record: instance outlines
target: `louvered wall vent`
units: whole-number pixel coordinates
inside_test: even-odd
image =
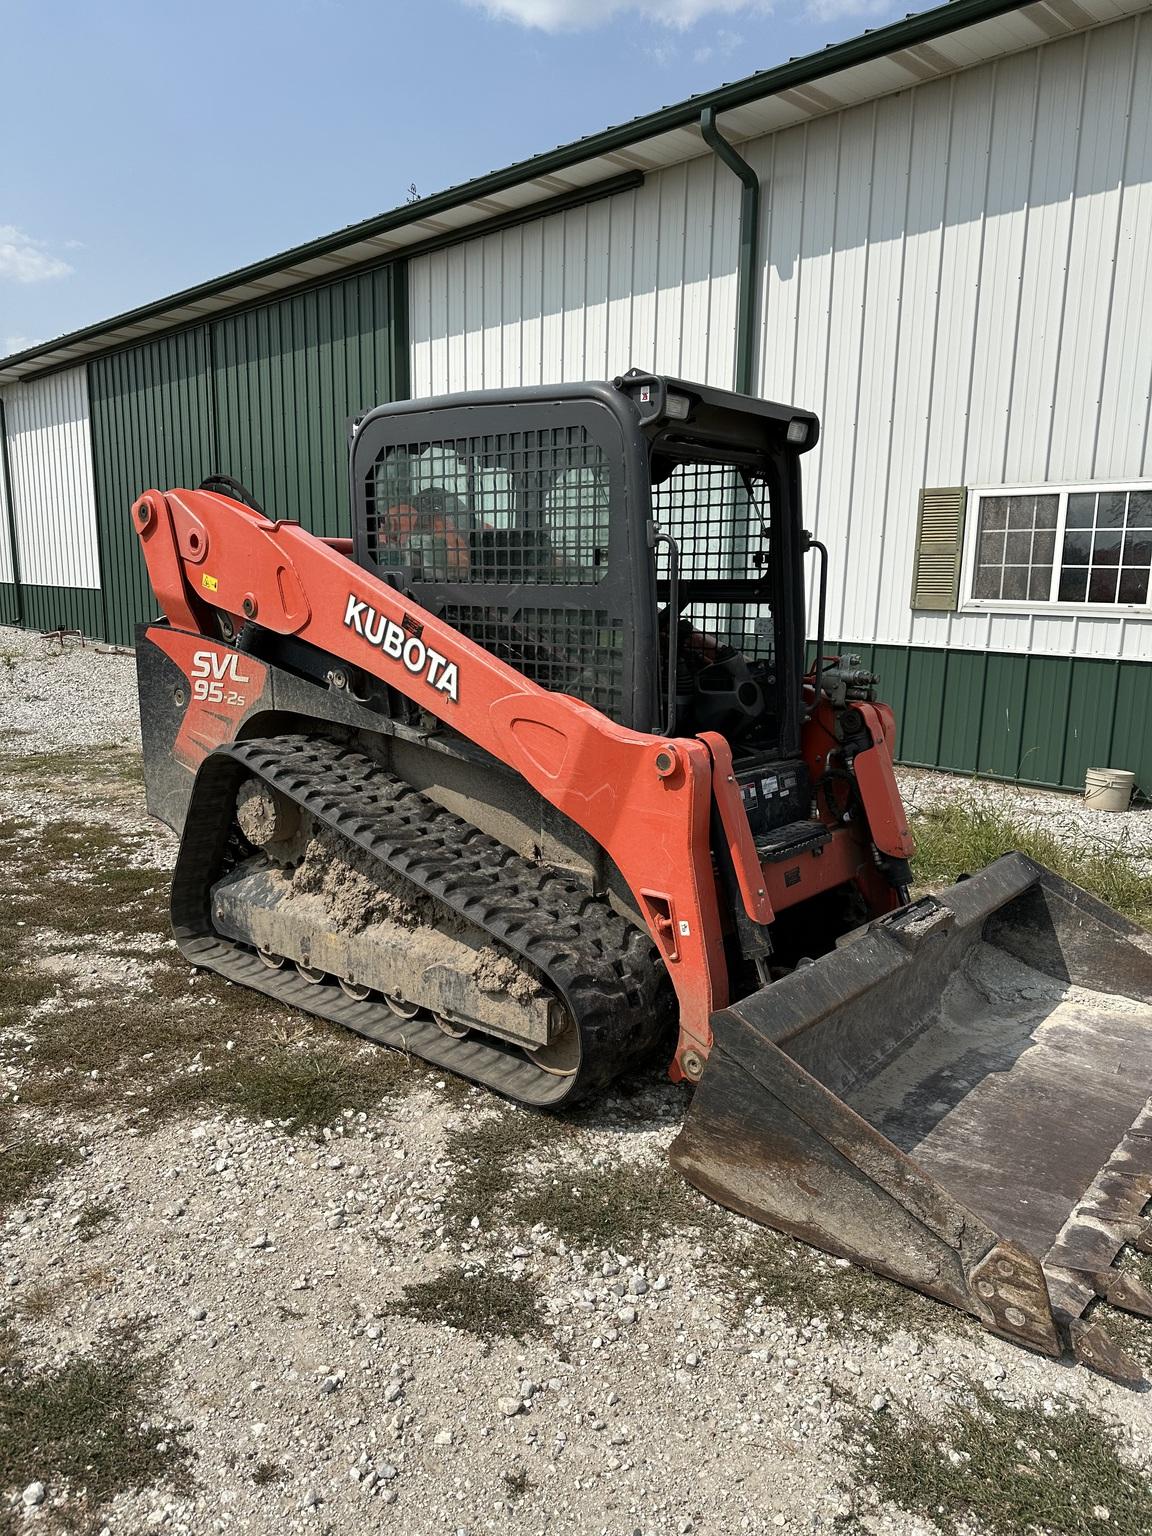
[[[916,550],[910,607],[921,610],[954,611],[958,605],[966,496],[965,487],[924,488],[920,492]]]

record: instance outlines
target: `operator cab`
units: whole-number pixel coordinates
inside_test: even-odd
[[[544,687],[574,695],[630,728],[669,736],[717,732],[730,743],[755,832],[762,785],[773,783],[770,825],[806,814],[810,796],[799,752],[805,643],[799,455],[815,445],[819,422],[810,412],[635,370],[613,381],[467,394],[381,406],[354,424],[350,459],[356,559],[409,591],[416,601]]]

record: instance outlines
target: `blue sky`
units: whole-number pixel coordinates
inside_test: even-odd
[[[204,0],[177,6],[158,1],[0,0],[4,87],[0,104],[0,355],[96,321],[399,204],[413,181],[423,195],[894,19],[907,8],[884,0],[810,0],[773,6],[753,0],[352,0]]]

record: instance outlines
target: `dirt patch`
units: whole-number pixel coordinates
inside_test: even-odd
[[[544,990],[540,982],[529,974],[509,957],[500,953],[492,946],[486,946],[477,952],[473,974],[478,990],[491,994],[505,994],[517,1003],[525,1003],[542,994]]]
[[[328,828],[313,824],[306,836],[300,861],[285,877],[299,894],[319,896],[333,925],[345,931],[358,932],[377,920],[386,919],[409,928],[438,921],[439,914],[434,903],[414,889],[411,883]]]

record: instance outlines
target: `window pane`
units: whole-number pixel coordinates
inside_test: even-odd
[[[979,559],[982,564],[1002,564],[1004,560],[1005,542],[1006,535],[999,531],[981,533],[979,545]]]
[[[1022,600],[1027,598],[1028,586],[1029,568],[1025,566],[1005,566],[1001,598],[1008,600]]]
[[[1050,568],[1054,557],[1055,549],[1055,531],[1049,532],[1038,532],[1034,535],[1032,553],[1033,564],[1037,566],[1042,565]]]
[[[1030,496],[1015,496],[1008,499],[1008,528],[1018,530],[1031,529],[1033,525],[1033,508],[1035,498]]]
[[[1032,536],[1031,532],[1009,532],[1006,536],[1004,561],[1009,564],[1028,564],[1031,558]]]
[[[1043,568],[1033,566],[1030,573],[1028,597],[1030,601],[1047,601],[1049,597],[1051,577],[1051,570],[1050,566]]]
[[[1124,541],[1123,556],[1124,564],[1130,566],[1149,566],[1152,562],[1152,530],[1137,530],[1126,533]]]
[[[1064,541],[1063,560],[1064,564],[1088,564],[1091,558],[1092,542],[1092,532],[1066,532]]]
[[[998,564],[994,566],[980,566],[977,571],[973,591],[973,597],[984,599],[996,599],[1000,596],[1001,568]]]
[[[1082,602],[1086,599],[1088,574],[1087,568],[1065,567],[1061,573],[1058,594],[1059,600],[1063,602]]]
[[[1118,580],[1118,571],[1114,568],[1098,568],[1094,567],[1091,572],[1088,590],[1088,598],[1089,602],[1108,603],[1115,603]]]
[[[1122,603],[1146,603],[1148,595],[1149,569],[1121,569],[1118,600]]]
[[[1067,528],[1090,528],[1092,524],[1096,497],[1094,493],[1074,493],[1069,495],[1066,524]]]
[[[1127,522],[1129,527],[1152,528],[1152,491],[1148,490],[1130,491],[1128,499],[1128,511]]]
[[[1092,562],[1093,566],[1114,566],[1119,564],[1121,547],[1123,535],[1118,532],[1104,532],[1097,530],[1094,536]]]
[[[1057,522],[1059,499],[1056,495],[1040,495],[1035,498],[1035,527],[1039,529],[1054,530]]]
[[[986,530],[997,529],[1005,529],[1007,521],[1007,499],[1000,497],[983,497],[980,502],[981,514],[981,527]]]
[[[1123,528],[1127,496],[1125,492],[1105,492],[1099,494],[1096,523],[1098,528]]]

